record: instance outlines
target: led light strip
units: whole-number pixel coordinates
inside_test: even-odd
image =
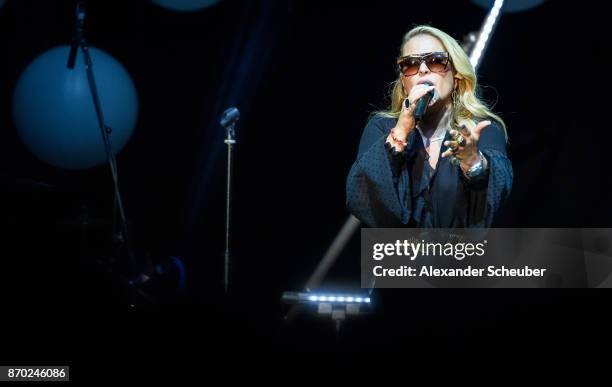
[[[504,2],[503,0],[495,0],[493,5],[480,32],[479,36],[470,56],[470,61],[475,70],[477,69],[480,63],[481,58],[490,37],[498,21],[500,12]]]
[[[371,298],[368,296],[356,294],[349,295],[347,294],[329,294],[321,293],[299,292],[284,292],[281,299],[286,303],[325,303],[348,304],[371,304]]]
[[[308,301],[317,302],[329,302],[334,303],[332,302],[345,303],[370,303],[371,299],[368,297],[346,296],[322,295],[312,295],[308,297]]]

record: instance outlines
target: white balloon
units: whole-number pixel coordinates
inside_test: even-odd
[[[219,0],[150,0],[154,3],[162,7],[176,11],[187,12],[200,10],[216,4]]]
[[[82,52],[78,52],[74,69],[67,69],[67,62],[70,46],[60,46],[47,51],[36,58],[28,65],[19,78],[13,95],[13,116],[18,135],[27,148],[38,158],[57,167],[69,169],[81,169],[93,167],[106,162],[107,158],[84,66]],[[113,153],[119,152],[129,140],[136,125],[138,114],[138,98],[135,86],[129,74],[120,63],[104,51],[90,47],[94,73],[102,109],[106,123],[112,130],[110,137]]]

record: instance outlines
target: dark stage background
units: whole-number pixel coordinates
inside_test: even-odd
[[[37,160],[20,142],[11,118],[11,97],[19,75],[30,61],[49,48],[70,43],[75,1],[9,1],[0,12],[0,109],[3,243],[2,276],[3,323],[19,337],[2,348],[2,361],[68,363],[85,370],[104,350],[129,361],[135,355],[187,357],[183,348],[249,354],[265,349],[364,351],[408,343],[459,351],[478,344],[492,348],[520,347],[538,335],[555,348],[594,342],[604,327],[608,292],[579,290],[414,291],[392,290],[374,292],[375,314],[349,323],[339,338],[334,338],[331,321],[303,316],[290,326],[283,325],[282,290],[300,290],[347,217],[345,205],[345,179],[356,154],[359,139],[370,112],[384,106],[387,85],[395,78],[393,63],[403,34],[415,24],[430,23],[459,39],[480,27],[487,12],[468,1],[390,2],[225,1],[195,13],[170,12],[147,1],[88,1],[87,34],[90,44],[111,54],[126,67],[136,84],[140,100],[139,120],[133,137],[118,157],[120,180],[137,254],[158,263],[170,256],[181,257],[187,268],[187,287],[183,293],[157,292],[152,303],[127,293],[114,272],[106,272],[110,229],[106,224],[83,227],[72,223],[84,211],[99,220],[112,218],[111,176],[105,166],[83,171],[63,171]],[[507,122],[515,177],[511,201],[498,227],[609,227],[612,208],[607,191],[608,131],[604,110],[608,82],[607,35],[601,2],[548,1],[534,10],[502,16],[478,72],[484,95]],[[225,181],[225,147],[218,117],[230,105],[241,109],[235,164],[232,295],[226,299],[222,293]],[[359,237],[355,235],[325,280],[325,289],[359,290]],[[173,352],[158,352],[163,346],[173,348]]]

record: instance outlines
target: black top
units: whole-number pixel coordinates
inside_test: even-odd
[[[427,228],[480,227],[491,227],[497,215],[507,200],[512,187],[513,173],[511,163],[506,154],[506,143],[503,129],[500,124],[494,121],[482,131],[478,146],[488,163],[487,173],[478,179],[467,179],[458,165],[453,165],[448,157],[439,159],[435,170],[429,165],[427,153],[418,130],[412,131],[408,138],[409,145],[403,153],[392,152],[385,144],[390,131],[397,119],[378,116],[373,116],[366,125],[359,147],[358,156],[351,169],[347,181],[347,205],[352,214],[370,227],[420,227]],[[443,143],[439,155],[448,149]],[[443,141],[451,140],[448,130]]]

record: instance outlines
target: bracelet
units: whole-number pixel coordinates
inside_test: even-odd
[[[402,145],[400,146],[406,147],[408,144],[408,142],[404,140],[397,139],[394,133],[395,127],[394,127],[392,128],[391,129],[391,137],[393,141],[396,145]]]
[[[407,155],[407,147],[405,147],[400,151],[398,151],[395,147],[395,146],[388,142],[385,142],[384,147],[385,145],[385,149],[389,152],[393,159],[396,159],[404,157]]]
[[[487,161],[483,154],[479,150],[479,158],[480,158],[479,162],[470,168],[466,171],[464,171],[464,175],[468,178],[473,178],[478,177],[485,174],[487,171]]]

